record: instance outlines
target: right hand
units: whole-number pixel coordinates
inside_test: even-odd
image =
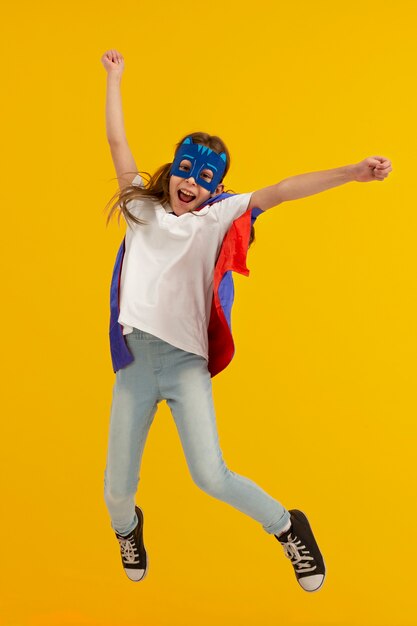
[[[101,58],[101,61],[108,74],[112,73],[121,75],[124,70],[124,59],[120,52],[114,49],[106,51]]]

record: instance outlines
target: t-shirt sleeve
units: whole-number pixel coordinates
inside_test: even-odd
[[[223,237],[229,229],[232,223],[238,218],[245,213],[248,208],[253,191],[248,193],[238,194],[231,196],[213,204],[212,208],[216,215],[221,226],[222,233]]]
[[[144,186],[144,183],[142,178],[138,173],[133,180],[131,184],[135,186],[142,187]]]
[[[129,211],[136,217],[140,218],[141,211],[143,204],[143,200],[138,198],[134,198],[136,199],[129,200],[126,205]],[[138,173],[133,180],[131,185],[138,187],[144,187],[144,182],[141,176]]]

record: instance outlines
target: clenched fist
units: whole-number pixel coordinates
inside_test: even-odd
[[[370,182],[375,180],[384,181],[392,170],[391,161],[387,158],[380,156],[376,156],[372,157],[369,157],[354,165],[354,180],[358,182]]]
[[[124,59],[121,53],[116,50],[112,49],[106,51],[101,58],[101,62],[108,73],[116,73],[121,75],[124,70]]]

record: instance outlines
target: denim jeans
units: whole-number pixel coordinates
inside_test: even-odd
[[[266,533],[275,534],[285,527],[290,518],[289,512],[277,501],[250,480],[229,470],[225,464],[219,444],[212,394],[212,384],[206,361],[203,357],[179,349],[146,332],[134,328],[133,333],[124,336],[135,360],[125,368],[117,370],[112,399],[107,459],[104,477],[104,494],[113,530],[126,536],[136,525],[135,500],[139,479],[141,461],[147,436],[160,401],[166,400],[175,421],[190,473],[197,486],[212,496],[229,504],[262,524]]]

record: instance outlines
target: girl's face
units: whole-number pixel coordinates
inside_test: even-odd
[[[169,185],[170,204],[173,211],[178,216],[196,209],[204,202],[215,195],[222,193],[224,188],[224,184],[219,184],[214,192],[212,193],[196,183],[193,177],[187,178],[183,178],[179,176],[171,175]],[[189,160],[183,159],[180,164],[180,169],[185,172],[190,171],[192,165]],[[201,176],[209,182],[212,180],[213,174],[211,170],[208,169],[201,172]]]

